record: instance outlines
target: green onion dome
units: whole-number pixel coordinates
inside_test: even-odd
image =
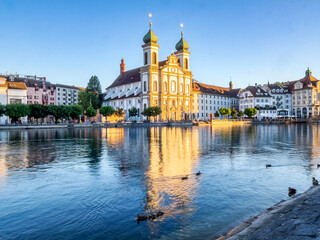
[[[151,27],[150,29],[146,35],[144,36],[143,40],[145,44],[152,43],[157,43],[158,41],[158,37],[152,32]]]
[[[181,38],[179,42],[177,43],[175,47],[177,51],[186,50],[190,49],[189,48],[189,47],[188,43],[183,39],[183,33],[181,33]]]

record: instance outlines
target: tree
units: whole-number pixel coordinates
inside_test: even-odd
[[[69,108],[71,109],[70,113],[70,117],[74,120],[78,118],[79,118],[80,115],[83,114],[83,108],[82,106],[77,104],[72,104],[74,105],[70,105]]]
[[[231,113],[231,110],[228,108],[220,108],[219,111],[221,115],[225,117]]]
[[[238,117],[242,117],[244,114],[240,109],[237,114]]]
[[[60,120],[64,118],[68,119],[70,116],[71,112],[71,108],[67,106],[61,105],[48,105],[48,114],[54,116],[55,118],[55,122],[57,123],[59,119],[61,119]]]
[[[101,85],[99,80],[97,76],[95,75],[91,77],[87,85],[86,90],[89,91],[94,91],[99,93],[103,92],[101,90]]]
[[[79,104],[83,106],[84,110],[87,110],[88,107],[91,106],[95,109],[99,109],[99,101],[98,96],[93,93],[85,91],[81,91],[78,96],[78,100]]]
[[[87,108],[86,112],[86,116],[90,118],[91,117],[92,117],[96,116],[96,112],[94,108],[90,106],[90,107]]]
[[[118,108],[116,109],[114,115],[115,113],[115,116],[119,117],[123,117],[124,113],[124,112],[122,108]]]
[[[233,108],[231,112],[231,115],[233,119],[235,118],[237,113],[235,109]]]
[[[0,117],[4,115],[6,110],[5,107],[5,105],[0,104]]]
[[[158,106],[151,106],[153,107],[149,107],[145,109],[142,113],[142,115],[149,117],[154,117],[154,120],[156,116],[160,115],[162,111],[160,107]]]
[[[10,117],[14,121],[19,121],[17,120],[21,117],[24,117],[30,114],[30,107],[28,105],[19,103],[17,104],[10,104],[6,105],[6,108],[5,115]]]
[[[104,106],[102,107],[101,107],[99,111],[101,115],[102,114],[105,118],[106,116],[106,121],[107,119],[107,117],[113,115],[115,113],[115,109],[113,107],[109,106]]]
[[[133,106],[130,110],[129,108],[129,117],[134,117],[138,115],[138,109],[134,107]]]
[[[40,118],[45,118],[48,114],[48,110],[47,106],[40,104],[31,104],[30,106],[29,104],[30,110],[30,114],[27,116],[32,117],[38,120]]]
[[[220,115],[218,111],[217,110],[214,114],[215,117],[219,117]]]
[[[247,108],[244,110],[244,114],[248,116],[250,118],[255,115],[257,114],[257,109],[253,108]]]

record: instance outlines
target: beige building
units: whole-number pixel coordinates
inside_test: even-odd
[[[151,106],[157,106],[161,107],[162,113],[157,120],[174,120],[191,119],[192,115],[192,73],[189,68],[189,46],[183,38],[183,32],[181,32],[181,39],[175,46],[177,51],[169,56],[163,61],[158,62],[159,45],[157,44],[158,39],[151,29],[151,22],[150,29],[143,39],[144,44],[142,46],[143,66],[132,70],[126,71],[123,59],[120,65],[120,74],[116,80],[106,89],[103,105],[108,105],[116,108],[120,108],[124,109],[125,116],[128,120],[129,116],[128,112],[133,106],[138,109],[139,115],[137,120],[142,120],[144,117],[140,114],[145,109]]]
[[[314,116],[319,116],[320,112],[320,83],[317,79],[312,76],[312,72],[308,68],[305,73],[305,77],[299,80],[295,81],[289,82],[289,87],[292,93],[292,115],[298,118],[308,118]]]

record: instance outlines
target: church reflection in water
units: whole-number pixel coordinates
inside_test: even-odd
[[[140,211],[143,213],[152,213],[160,210],[165,212],[167,216],[178,213],[186,214],[192,210],[193,199],[196,195],[198,185],[201,177],[194,175],[199,167],[199,162],[198,158],[199,152],[199,133],[198,128],[136,128],[129,129],[109,129],[105,130],[102,136],[108,138],[108,147],[109,151],[116,151],[121,149],[121,153],[117,153],[120,163],[119,168],[125,177],[129,171],[142,171],[142,180],[145,187],[145,194]],[[188,176],[188,180],[181,180],[184,176]]]

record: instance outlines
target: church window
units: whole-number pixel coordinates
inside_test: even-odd
[[[188,69],[188,60],[189,59],[185,58],[185,69]]]
[[[152,64],[157,64],[157,55],[154,51],[152,54]]]
[[[148,105],[144,104],[144,110],[148,107],[146,106]]]
[[[163,89],[165,93],[167,90],[167,82],[164,82],[164,89]]]
[[[183,92],[183,84],[180,84],[180,92]]]
[[[148,54],[146,51],[144,54],[144,65],[147,65],[148,63]]]
[[[154,81],[153,84],[153,91],[157,91],[157,81]]]
[[[176,91],[176,83],[177,82],[173,81],[171,83],[171,91],[174,92]]]
[[[145,80],[144,82],[144,92],[148,91],[147,90],[147,84]]]

